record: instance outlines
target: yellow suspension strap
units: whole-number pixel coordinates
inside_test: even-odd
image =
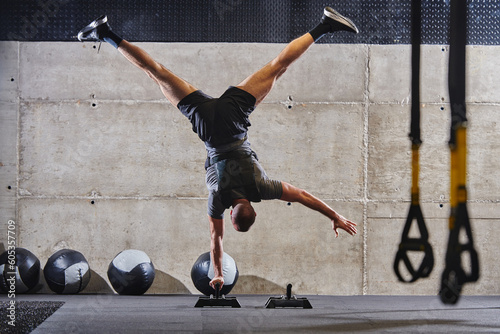
[[[434,262],[433,250],[428,241],[428,232],[424,220],[419,201],[419,149],[422,142],[420,136],[420,82],[419,78],[420,74],[420,55],[421,33],[421,0],[412,0],[412,30],[411,34],[412,44],[412,80],[411,129],[410,137],[412,144],[412,176],[411,203],[406,223],[403,230],[402,237],[394,263],[394,270],[396,275],[400,281],[409,283],[415,281],[420,278],[428,277],[433,268]],[[407,254],[410,252],[423,252],[424,256],[420,265],[416,270]],[[409,238],[411,226],[414,221],[416,221],[420,234],[420,238]],[[400,266],[401,261],[405,264],[407,271],[412,277],[406,280],[400,272]]]
[[[450,5],[450,53],[448,78],[451,110],[450,151],[451,155],[450,194],[449,238],[445,262],[445,268],[442,274],[441,287],[439,293],[442,302],[446,304],[455,304],[459,299],[463,284],[477,281],[479,277],[479,264],[477,252],[474,248],[473,238],[466,204],[467,200],[466,177],[466,130],[467,124],[465,98],[465,69],[467,7],[466,0],[451,0]],[[467,253],[470,258],[470,270],[466,271],[462,266],[462,255]],[[463,244],[464,238],[460,236],[463,230],[468,240]]]

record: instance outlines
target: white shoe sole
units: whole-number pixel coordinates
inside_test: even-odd
[[[347,18],[343,16],[332,8],[330,7],[325,7],[324,11],[324,15],[340,23],[349,27],[354,30],[355,30],[356,33],[359,33],[359,31],[355,24],[350,20]]]
[[[96,20],[92,22],[78,33],[77,37],[79,41],[83,41],[82,39],[84,34],[86,34],[90,31],[107,22],[107,16],[103,16],[105,17]]]

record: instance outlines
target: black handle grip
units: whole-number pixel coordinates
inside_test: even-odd
[[[411,204],[409,212],[403,232],[401,242],[399,245],[399,249],[396,255],[394,263],[394,270],[396,275],[401,282],[411,283],[420,278],[428,277],[432,271],[434,264],[433,248],[428,241],[428,232],[424,221],[422,212],[418,204]],[[418,269],[415,269],[408,256],[408,251],[419,252],[424,252],[424,257]],[[417,222],[421,237],[419,238],[409,238],[411,226],[415,219]],[[400,271],[400,263],[402,260],[411,277],[408,281],[402,275]]]
[[[215,298],[218,299],[220,298],[220,283],[216,283],[215,288]]]
[[[422,239],[407,239],[405,243],[401,243],[394,262],[394,270],[399,281],[409,283],[415,282],[417,279],[427,277],[430,275],[434,265],[434,259],[432,247],[428,242]],[[419,251],[424,252],[424,257],[420,265],[416,271],[408,256],[408,251]],[[406,280],[400,272],[400,263],[402,260],[411,276],[410,280]]]
[[[439,294],[441,301],[445,304],[456,304],[460,296],[463,284],[465,283],[465,274],[461,268],[452,268],[446,267],[442,275],[441,282],[441,286]]]
[[[479,277],[479,262],[478,255],[474,247],[473,237],[466,205],[466,203],[459,203],[457,208],[453,217],[454,221],[453,228],[451,228],[449,238],[446,256],[446,264],[442,275],[441,286],[439,293],[442,302],[446,304],[454,304],[458,301],[463,284],[477,281]],[[462,266],[462,255],[469,252],[470,260],[470,271],[466,272]],[[463,228],[468,239],[468,243],[461,243],[460,238],[460,233]]]
[[[291,299],[292,285],[293,284],[288,284],[287,287],[287,293],[286,297],[288,301],[289,300]]]
[[[443,272],[441,280],[441,287],[439,293],[441,301],[445,304],[456,304],[459,299],[463,285],[468,282],[474,282],[478,280],[479,276],[479,266],[478,255],[474,248],[465,245],[465,246],[457,246],[457,253],[453,254],[447,254],[447,261],[445,269]],[[468,274],[461,266],[461,253],[469,251],[471,270]]]

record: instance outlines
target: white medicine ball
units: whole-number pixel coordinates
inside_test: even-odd
[[[194,285],[200,292],[208,296],[215,294],[215,290],[208,284],[214,277],[214,269],[212,264],[210,252],[206,252],[198,257],[191,270],[191,277]],[[222,267],[224,280],[224,284],[220,292],[221,294],[226,295],[234,288],[239,276],[239,272],[235,261],[231,256],[224,252],[223,255],[223,260]]]
[[[84,256],[78,251],[67,249],[62,249],[53,254],[48,260],[44,268],[44,277],[50,289],[56,293],[65,294],[74,294],[80,292],[86,287],[90,280],[90,268],[88,263]]]
[[[144,251],[130,249],[122,251],[113,259],[108,268],[107,274],[110,282],[117,293],[125,295],[139,295],[143,294],[149,289],[153,282],[155,275],[155,270],[152,261]]]

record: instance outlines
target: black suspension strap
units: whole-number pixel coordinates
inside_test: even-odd
[[[450,150],[451,155],[450,196],[449,238],[445,262],[445,268],[442,274],[441,287],[439,293],[442,302],[446,304],[454,304],[458,301],[463,284],[477,281],[479,277],[479,265],[477,252],[474,248],[473,239],[466,203],[467,199],[466,178],[466,129],[467,123],[465,98],[466,50],[466,39],[467,5],[466,0],[452,0],[450,10],[450,50],[448,79],[451,109]],[[467,253],[470,258],[470,270],[466,271],[462,266],[462,255]],[[467,239],[465,243],[461,242],[461,231],[465,232]]]
[[[410,138],[412,145],[412,175],[411,204],[394,264],[394,271],[399,280],[403,282],[413,282],[420,278],[428,277],[433,268],[434,262],[433,250],[428,240],[428,233],[420,206],[419,197],[419,149],[422,143],[420,136],[420,58],[421,32],[421,0],[412,0],[411,10],[412,16],[412,27],[411,31],[412,49],[412,75],[411,96],[412,100],[411,107],[411,127]],[[407,253],[411,251],[414,252],[423,252],[424,256],[420,265],[416,270]],[[420,234],[420,238],[410,238],[409,235],[412,224],[416,220]],[[412,277],[407,281],[400,272],[400,266],[401,260],[405,264],[407,271]]]

